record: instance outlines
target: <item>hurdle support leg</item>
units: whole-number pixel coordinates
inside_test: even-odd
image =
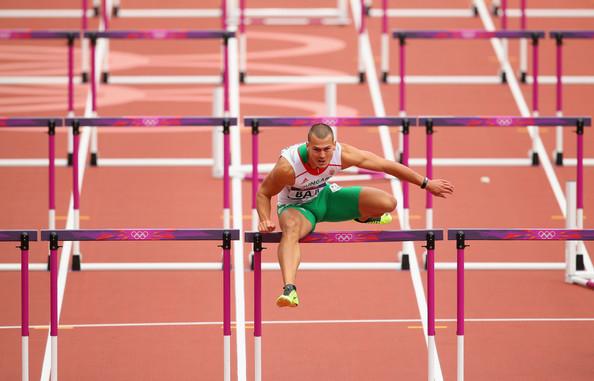
[[[223,250],[223,287],[224,301],[223,305],[224,335],[224,381],[231,381],[231,261],[230,257],[231,241],[231,235],[228,231],[223,234],[223,242],[222,246]]]
[[[57,285],[58,272],[57,251],[59,247],[58,237],[55,232],[51,234],[50,243],[50,255],[51,259],[50,264],[50,310],[51,322],[50,327],[51,349],[51,356],[50,381],[58,381],[58,343],[57,339],[58,335],[58,283]]]
[[[563,38],[561,35],[557,35],[556,37],[556,111],[556,115],[561,118],[563,114],[562,109],[562,56]],[[563,165],[563,130],[561,127],[557,127],[556,132],[556,140],[555,144],[556,148],[554,153],[555,157],[555,161],[556,165]]]
[[[73,200],[73,205],[74,229],[80,229],[80,214],[79,191],[78,181],[80,152],[79,148],[80,132],[79,120],[74,120],[72,126],[74,141],[73,171],[73,182],[72,186]],[[73,241],[72,260],[71,269],[74,271],[81,271],[81,264],[80,241]]]
[[[435,237],[433,233],[429,232],[427,235],[426,245],[425,247],[427,251],[427,325],[428,347],[428,381],[435,381],[436,344],[435,343],[435,272],[434,263]]]
[[[20,239],[20,244],[19,248],[21,252],[21,332],[21,338],[22,346],[21,350],[22,354],[21,359],[22,377],[22,381],[29,381],[29,238],[28,233],[22,233]]]
[[[253,248],[254,256],[254,339],[255,381],[262,381],[262,344],[261,340],[262,332],[261,292],[261,253],[263,249],[262,244],[262,236],[258,233],[254,238]]]
[[[465,236],[464,232],[459,232],[456,234],[457,256],[457,333],[457,381],[464,381],[464,251],[467,246],[465,243]]]

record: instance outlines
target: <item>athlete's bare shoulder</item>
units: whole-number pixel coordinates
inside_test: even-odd
[[[295,174],[294,170],[292,166],[287,159],[281,156],[275,165],[267,178],[270,178],[275,184],[285,186],[289,185],[293,185],[295,181]]]

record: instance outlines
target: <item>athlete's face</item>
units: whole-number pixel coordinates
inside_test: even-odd
[[[308,158],[308,162],[312,167],[317,168],[322,168],[328,166],[333,155],[335,148],[335,144],[333,140],[333,136],[329,135],[326,137],[321,139],[312,134],[309,139],[307,144]]]

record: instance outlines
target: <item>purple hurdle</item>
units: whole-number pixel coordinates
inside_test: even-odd
[[[403,230],[401,231],[346,231],[311,233],[299,241],[303,243],[316,243],[320,244],[337,243],[357,243],[426,241],[429,261],[427,271],[427,317],[428,353],[428,380],[434,381],[435,373],[434,367],[436,358],[435,333],[435,291],[434,272],[433,263],[435,244],[435,240],[443,240],[443,230]],[[261,278],[261,256],[263,243],[279,243],[283,234],[279,232],[269,233],[245,232],[245,242],[252,242],[254,255],[254,311],[255,381],[262,381],[262,355],[261,351],[262,325]]]
[[[51,260],[50,264],[51,294],[50,302],[51,318],[52,366],[51,370],[52,380],[57,380],[58,332],[58,314],[57,253],[59,242],[68,241],[78,242],[83,241],[222,241],[223,255],[223,297],[224,369],[224,377],[226,381],[230,380],[231,371],[230,354],[231,344],[230,340],[231,332],[231,273],[230,259],[231,241],[239,240],[239,230],[203,229],[102,229],[80,230],[41,230],[41,240],[50,242]],[[218,269],[221,269],[220,263]]]
[[[465,268],[464,253],[467,241],[480,240],[500,241],[502,240],[553,241],[594,241],[594,230],[558,229],[477,229],[456,228],[458,229],[448,229],[447,234],[447,240],[456,240],[457,254],[457,337],[458,342],[457,359],[457,380],[462,381],[464,378],[464,272]],[[571,277],[573,282],[589,288],[594,289],[594,281],[583,278],[576,269],[573,269],[575,276]]]
[[[556,112],[559,117],[563,115],[563,45],[564,39],[594,39],[594,30],[574,31],[564,30],[566,31],[551,31],[549,35],[556,40]],[[556,130],[555,164],[562,165],[564,164],[563,151],[563,131],[561,127]]]
[[[172,117],[150,116],[148,117],[117,117],[95,118],[69,118],[65,119],[65,124],[71,126],[73,130],[75,151],[73,163],[73,189],[75,229],[80,228],[80,209],[78,179],[79,169],[79,164],[78,149],[79,143],[80,127],[93,127],[110,128],[161,127],[172,126],[185,127],[208,126],[222,126],[225,139],[228,143],[224,145],[224,154],[223,205],[225,218],[224,223],[225,228],[230,228],[230,176],[229,171],[230,155],[229,142],[230,126],[237,125],[237,118],[231,118],[196,117],[192,116]],[[72,270],[81,270],[81,262],[80,249],[76,240],[73,244],[73,255]]]
[[[22,381],[29,381],[29,241],[37,241],[37,232],[33,230],[2,230],[0,233],[0,242],[21,242],[19,247],[21,254],[21,262],[20,266],[21,278],[21,348],[22,355],[21,357]]]
[[[419,117],[417,126],[425,126],[426,130],[426,170],[427,176],[431,178],[433,171],[433,131],[434,127],[482,127],[499,128],[523,126],[532,126],[551,127],[562,126],[566,128],[576,128],[577,140],[578,162],[576,174],[577,184],[577,197],[578,219],[583,217],[583,139],[584,127],[591,125],[591,118],[583,117],[525,117],[498,116],[494,117]],[[432,195],[427,191],[426,200],[426,219],[427,223],[426,228],[432,228],[433,222]],[[538,165],[539,161],[537,153],[533,152],[531,161],[533,165]]]

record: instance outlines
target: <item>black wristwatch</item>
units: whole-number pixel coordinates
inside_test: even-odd
[[[425,189],[427,186],[429,182],[429,178],[427,177],[426,176],[423,180],[422,184],[420,186],[421,189]]]

